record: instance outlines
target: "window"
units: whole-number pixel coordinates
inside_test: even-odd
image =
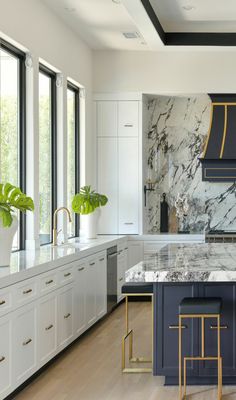
[[[68,81],[67,96],[67,205],[71,212],[71,204],[74,194],[78,192],[79,188],[79,122],[79,89],[75,86]],[[71,237],[79,236],[79,216],[72,213],[72,224],[69,224],[69,230],[68,234],[70,238]]]
[[[25,190],[25,129],[25,54],[10,44],[0,38],[0,182],[3,183],[9,182],[20,187],[23,192]],[[14,239],[13,250],[25,249],[25,215],[18,215],[19,221],[19,227]]]
[[[56,138],[56,74],[44,66],[40,64],[39,81],[39,185],[40,207],[40,245],[51,243],[52,239],[52,224],[53,214],[56,208]]]

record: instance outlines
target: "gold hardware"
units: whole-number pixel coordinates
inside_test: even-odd
[[[57,216],[58,212],[62,211],[66,211],[67,215],[68,213],[69,222],[71,223],[72,221],[71,214],[68,208],[66,207],[59,207],[61,208],[56,209],[53,216],[53,246],[57,246]]]
[[[0,363],[4,361],[5,359],[5,357],[3,356],[1,357],[0,358]]]
[[[223,156],[224,149],[226,136],[227,130],[227,105],[225,105],[224,108],[225,109],[224,114],[224,125],[223,136],[221,148],[220,154],[220,158],[224,157]]]
[[[106,258],[102,258],[98,260],[101,262],[105,260],[105,259]]]
[[[30,337],[29,339],[24,342],[23,341],[23,346],[25,346],[32,342],[32,340]]]
[[[77,270],[80,272],[84,270],[86,268],[82,267]]]
[[[0,306],[5,304],[6,302],[7,301],[4,300],[0,301]]]
[[[226,325],[222,325],[221,324],[220,329],[228,329],[228,326]],[[211,324],[210,329],[218,329],[217,325],[212,325]]]
[[[50,325],[44,329],[47,331],[48,331],[53,328],[53,325],[52,324]]]
[[[145,293],[147,294],[137,294],[133,293],[131,294],[125,294],[125,306],[126,334],[123,336],[122,341],[122,372],[125,373],[150,373],[153,371],[153,362],[152,358],[151,360],[141,357],[133,357],[133,330],[129,328],[129,318],[128,297],[131,296],[150,296],[152,301],[151,300],[152,308],[152,355],[153,353],[153,339],[154,317],[154,313],[153,294]],[[126,368],[126,351],[125,347],[126,339],[129,339],[129,362],[132,363],[151,363],[152,367],[152,368]]]
[[[29,290],[25,290],[24,289],[23,294],[28,294],[32,292],[32,289],[27,289]]]
[[[186,390],[187,382],[186,384],[187,376],[187,361],[217,361],[218,367],[218,400],[222,400],[222,359],[220,349],[220,331],[221,327],[220,322],[220,314],[183,314],[179,316],[179,399],[181,400],[186,399]],[[182,319],[186,318],[201,318],[201,356],[191,357],[184,357],[183,362],[183,389],[182,386],[182,326]],[[217,329],[217,356],[211,357],[205,357],[205,318],[217,318],[217,323],[216,328],[213,324],[211,329]]]
[[[52,279],[48,281],[46,281],[46,285],[48,285],[52,283],[53,283],[53,279]]]
[[[127,247],[123,250],[128,250],[128,247]]]
[[[176,329],[179,329],[179,325],[169,325],[169,329],[174,329],[172,330]],[[181,328],[182,329],[187,329],[187,326],[186,325],[182,325]]]
[[[123,278],[120,278],[119,280],[120,282],[123,281]]]
[[[88,265],[92,266],[95,265],[95,262],[93,262]]]
[[[65,315],[64,318],[65,319],[67,319],[72,315],[69,313]]]
[[[67,277],[71,275],[71,273],[69,272],[67,273],[66,274],[65,272],[64,277]]]

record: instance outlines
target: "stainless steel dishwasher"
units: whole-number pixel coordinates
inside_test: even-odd
[[[113,308],[117,305],[117,258],[118,254],[117,250],[117,246],[110,247],[112,248],[107,249],[107,312],[111,312]]]

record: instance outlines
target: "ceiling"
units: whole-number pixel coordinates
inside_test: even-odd
[[[40,0],[45,4],[56,14],[93,49],[136,50],[146,50],[148,46],[147,45],[128,12],[122,3],[117,0],[118,4],[110,0]],[[135,39],[126,39],[123,34],[123,32],[137,32],[140,36]]]
[[[150,0],[150,3],[156,13],[163,28],[166,32],[236,32],[236,0],[165,0]]]

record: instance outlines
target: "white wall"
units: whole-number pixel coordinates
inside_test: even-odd
[[[190,51],[178,49],[171,51],[154,52],[100,51],[93,52],[94,68],[94,89],[96,92],[125,91],[137,91],[147,93],[187,93],[236,92],[236,79],[235,75],[236,63],[236,53],[233,49],[213,50],[201,50]]]

